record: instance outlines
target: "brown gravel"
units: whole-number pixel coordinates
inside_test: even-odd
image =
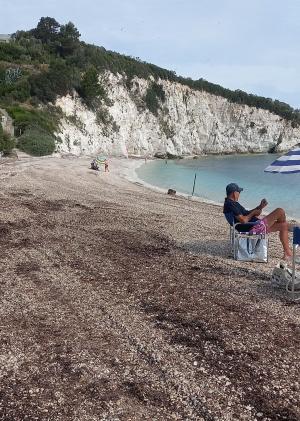
[[[0,165],[1,198],[0,213],[1,304],[0,355],[0,419],[13,421],[34,420],[87,420],[300,420],[300,383],[299,374],[300,318],[299,305],[291,304],[286,296],[270,287],[270,273],[282,253],[276,235],[271,238],[271,258],[268,264],[235,263],[230,257],[227,228],[219,207],[160,194],[128,182],[123,177],[131,161],[112,160],[109,174],[90,172],[87,159],[24,159]]]

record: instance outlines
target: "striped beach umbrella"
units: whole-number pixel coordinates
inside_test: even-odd
[[[277,159],[264,170],[265,172],[278,173],[286,174],[299,173],[300,171],[300,147],[299,147],[290,151],[285,155],[280,157]]]
[[[263,171],[267,172],[286,174],[300,173],[300,147],[297,147],[286,154],[282,156],[277,159]],[[293,301],[297,301],[300,300],[300,296],[296,299],[295,294],[296,264],[297,257],[296,256],[296,249],[300,244],[300,227],[294,227],[293,232],[293,246],[292,269],[292,277],[291,290],[289,290],[289,281],[286,286],[287,291],[291,293]]]
[[[107,162],[107,157],[103,155],[99,155],[98,157],[97,155],[96,161],[100,164],[104,164],[105,162],[106,160]]]

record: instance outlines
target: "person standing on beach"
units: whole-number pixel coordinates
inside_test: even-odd
[[[290,249],[288,236],[289,226],[286,220],[286,215],[284,209],[280,208],[277,208],[269,214],[262,218],[258,218],[261,214],[263,209],[267,206],[268,203],[266,199],[262,199],[259,205],[255,208],[251,210],[246,210],[238,201],[243,188],[239,187],[236,183],[229,183],[226,188],[226,197],[224,202],[223,213],[226,214],[232,214],[234,218],[234,222],[237,223],[247,224],[249,222],[255,222],[255,225],[250,229],[250,233],[257,234],[276,232],[279,232],[279,237],[283,247],[284,253],[283,260],[290,260],[292,256],[292,250]]]
[[[105,172],[109,172],[109,169],[108,162],[106,159],[104,163],[105,168]]]

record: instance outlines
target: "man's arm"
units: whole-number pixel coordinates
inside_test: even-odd
[[[256,217],[260,215],[261,213],[261,209],[257,208],[256,208],[252,210],[246,215],[237,215],[236,218],[240,223],[247,223],[254,217]]]
[[[244,222],[240,221],[240,222],[245,223],[252,219],[253,216],[259,216],[261,213],[263,208],[265,208],[268,204],[267,200],[266,199],[262,199],[259,205],[255,208],[249,211],[249,212],[247,215],[247,216],[249,219],[248,221]],[[242,219],[246,217],[242,215],[240,215],[236,218],[239,219],[239,216],[243,217],[242,218]]]

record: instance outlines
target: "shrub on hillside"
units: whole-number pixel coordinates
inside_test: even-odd
[[[150,88],[149,87],[146,93],[145,100],[146,105],[150,112],[151,112],[156,116],[157,116],[159,107],[159,103],[156,95],[154,91]]]
[[[27,129],[23,135],[18,139],[18,147],[23,151],[31,155],[38,156],[51,155],[55,150],[55,137],[37,127],[33,127]]]
[[[104,136],[109,136],[109,130],[110,128],[112,132],[119,132],[120,127],[115,121],[112,115],[110,114],[108,109],[101,105],[97,107],[96,116],[96,123],[101,126],[102,126],[102,132]]]
[[[156,117],[158,113],[158,109],[160,108],[160,102],[164,102],[165,100],[165,93],[162,86],[154,82],[148,87],[145,98],[145,101],[146,105],[150,112],[152,112]]]
[[[41,73],[36,75],[36,74],[33,75],[29,78],[29,82],[31,87],[31,95],[34,97],[38,98],[41,102],[45,103],[50,102],[54,102],[56,98],[56,94],[53,88],[52,82],[49,77],[49,72],[44,71]]]
[[[24,47],[15,43],[9,42],[11,43],[0,43],[0,61],[12,62],[17,63],[25,61],[29,61],[26,59],[28,59],[26,55],[27,51]]]
[[[28,80],[24,79],[23,79],[14,84],[9,96],[15,101],[24,102],[28,99],[30,98],[30,86]]]
[[[58,111],[57,107],[48,107],[43,110],[39,110],[21,106],[17,105],[16,106],[6,107],[7,111],[14,120],[14,126],[16,130],[16,136],[23,134],[27,128],[32,127],[38,127],[42,130],[49,133],[49,134],[54,133],[57,129],[59,118]]]
[[[80,72],[76,68],[69,66],[61,59],[54,59],[51,63],[48,70],[37,74],[32,75],[29,79],[29,81],[31,88],[31,95],[35,96],[45,103],[50,102],[54,102],[57,95],[63,96],[69,93],[74,89],[77,89],[80,82]]]
[[[4,153],[2,154],[7,154],[14,148],[15,144],[14,140],[11,136],[4,132],[3,133],[3,129],[1,123],[0,124],[0,152]]]
[[[0,102],[8,104],[17,101],[25,102],[30,96],[30,86],[27,79],[28,77],[27,73],[22,71],[20,67],[8,66],[4,63],[0,63]]]
[[[90,66],[84,74],[82,78],[80,86],[78,90],[80,95],[83,99],[85,103],[89,108],[94,109],[98,107],[102,99],[105,103],[107,100],[107,95],[104,87],[99,81],[99,75],[97,70],[94,66]]]
[[[165,93],[162,85],[158,84],[154,82],[153,82],[151,87],[154,92],[159,100],[161,100],[161,102],[165,102]]]

